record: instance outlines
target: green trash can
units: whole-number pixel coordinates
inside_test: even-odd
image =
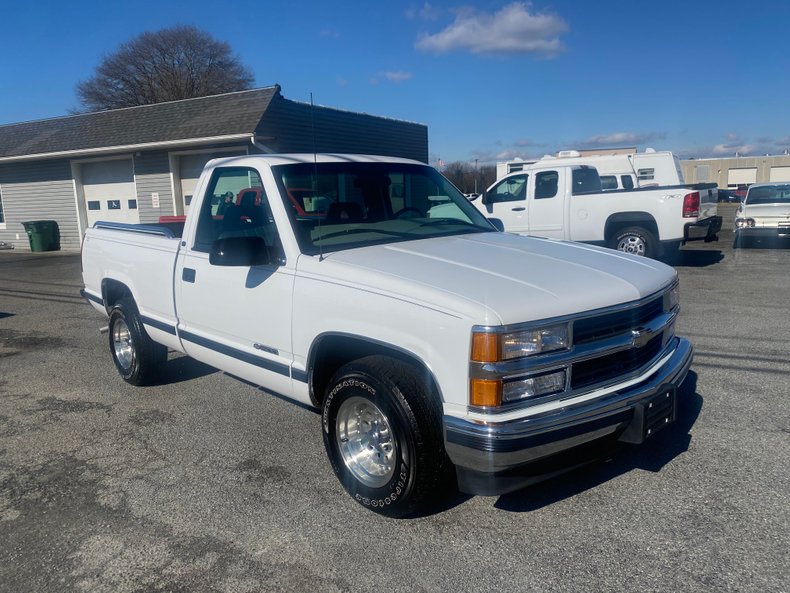
[[[60,237],[59,228],[57,222],[53,220],[40,220],[36,221],[30,221],[22,223],[28,236],[31,251],[35,252],[54,251],[60,250]]]

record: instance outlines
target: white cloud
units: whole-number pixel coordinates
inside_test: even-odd
[[[523,2],[514,2],[491,14],[469,7],[462,8],[458,11],[454,22],[438,33],[421,35],[414,44],[417,50],[425,52],[440,54],[456,51],[466,51],[476,54],[514,54],[533,53],[548,57],[556,55],[565,49],[560,40],[560,35],[568,31],[568,26],[559,16],[548,13],[531,12],[531,5]]]
[[[434,6],[427,2],[425,2],[421,8],[411,8],[406,11],[406,15],[411,21],[418,18],[422,20],[430,21],[438,19],[441,15],[442,11],[440,8]]]
[[[726,135],[727,140],[731,142],[735,142],[739,141],[739,135],[735,133],[731,132]]]
[[[387,71],[382,74],[389,81],[397,84],[398,83],[411,79],[414,75],[410,72],[402,71]]]
[[[640,145],[657,140],[663,140],[666,134],[654,132],[645,133],[623,132],[614,133],[601,135],[596,135],[576,143],[580,148],[589,148],[602,147],[611,148],[624,145]]]
[[[332,27],[327,27],[320,31],[319,35],[323,37],[336,38],[340,38],[340,32],[336,29]]]
[[[757,147],[751,144],[729,143],[727,144],[717,144],[712,149],[712,153],[717,156],[728,155],[733,155],[737,152],[741,157],[755,152]]]

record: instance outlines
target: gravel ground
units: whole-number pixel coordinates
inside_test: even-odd
[[[99,328],[105,322],[77,296],[81,285],[78,255],[0,252],[0,592],[321,591],[789,591],[790,425],[788,410],[790,366],[790,248],[772,245],[733,250],[729,229],[718,243],[685,247],[673,262],[681,276],[682,306],[678,332],[694,341],[697,356],[685,386],[680,422],[641,447],[623,448],[606,459],[505,497],[457,497],[429,516],[408,520],[384,519],[365,510],[347,497],[325,460],[317,415],[191,360],[170,354],[165,385],[131,388],[118,378]],[[725,224],[732,220],[732,207],[724,207]]]

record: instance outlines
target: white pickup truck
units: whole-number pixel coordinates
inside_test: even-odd
[[[603,192],[597,170],[590,166],[553,164],[549,161],[540,161],[517,172],[511,173],[495,183],[480,197],[472,201],[485,216],[500,220],[505,232],[593,243],[630,253],[654,258],[674,251],[682,244],[693,240],[715,241],[723,220],[717,214],[717,190],[715,184],[683,185],[608,191]]]
[[[381,157],[312,154],[233,157],[207,163],[185,224],[131,225],[97,222],[85,235],[82,252],[85,299],[109,319],[109,349],[120,376],[133,385],[152,383],[166,366],[167,349],[180,352],[295,401],[321,410],[321,427],[331,467],[353,498],[373,511],[404,517],[426,507],[449,485],[474,494],[493,495],[523,487],[538,461],[605,437],[638,444],[675,419],[677,392],[692,362],[692,344],[674,334],[679,307],[677,274],[665,264],[595,247],[500,233],[436,170],[414,161]]]

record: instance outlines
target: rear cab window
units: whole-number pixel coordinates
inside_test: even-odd
[[[579,195],[595,193],[600,193],[602,189],[601,179],[597,171],[594,167],[584,166],[581,166],[572,168],[572,195]]]

